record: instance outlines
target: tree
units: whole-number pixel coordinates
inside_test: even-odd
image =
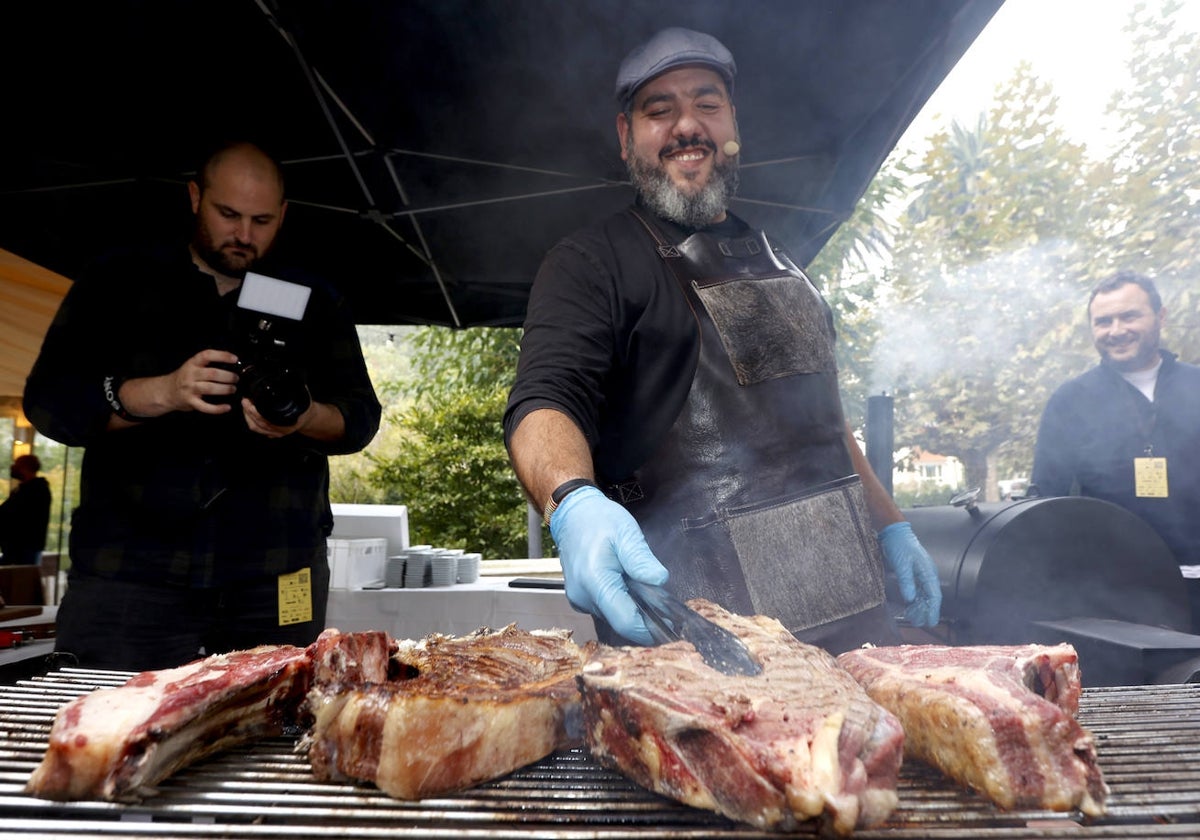
[[[441,400],[417,402],[397,417],[400,430],[394,457],[378,459],[370,481],[385,489],[385,502],[407,504],[412,541],[482,552],[485,557],[523,557],[526,543],[526,505],[504,448],[500,422],[508,391],[498,386],[487,393],[462,390],[446,394]]]
[[[1155,277],[1168,311],[1168,343],[1187,361],[1200,362],[1200,206],[1200,44],[1190,32],[1175,33],[1174,22],[1181,8],[1179,2],[1166,2],[1156,9],[1141,3],[1134,7],[1126,29],[1133,47],[1129,64],[1128,87],[1113,94],[1109,110],[1121,121],[1121,142],[1114,158],[1111,175],[1100,194],[1110,212],[1105,217],[1103,249],[1110,266],[1134,269]]]
[[[386,457],[400,449],[401,431],[394,421],[404,405],[406,384],[412,375],[410,337],[416,328],[407,327],[359,326],[358,331],[365,361],[383,411],[379,432],[364,451],[330,458],[330,500],[335,503],[383,504],[388,491],[371,480],[378,456]]]
[[[872,181],[850,217],[837,231],[808,267],[806,272],[837,314],[839,384],[847,417],[853,425],[860,425],[865,417],[866,400],[872,385],[869,363],[876,335],[875,314],[882,267],[889,256],[896,225],[887,215],[887,208],[899,200],[905,190],[903,161],[895,160],[887,163]]]
[[[965,465],[968,485],[984,487],[988,498],[997,498],[995,468],[1008,450],[1030,451],[1045,394],[1079,367],[1077,354],[1064,353],[1078,317],[1070,314],[1079,301],[1078,287],[1088,272],[1089,232],[1084,211],[1092,182],[1083,147],[1070,141],[1053,120],[1058,104],[1050,86],[1037,80],[1024,63],[999,91],[992,111],[969,130],[957,124],[929,139],[931,146],[916,170],[925,176],[898,227],[873,363],[876,380],[892,383],[896,396],[897,438],[928,451],[958,457]]]
[[[522,557],[526,552],[527,526],[526,502],[512,470],[503,441],[502,414],[519,352],[519,329],[475,328],[457,331],[425,326],[406,335],[410,371],[405,379],[386,383],[384,391],[400,398],[389,411],[383,439],[387,448],[373,449],[366,455],[373,465],[368,478],[384,502],[408,505],[411,537],[414,541],[481,552],[490,557]]]

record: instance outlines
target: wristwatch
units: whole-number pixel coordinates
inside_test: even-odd
[[[544,507],[543,518],[544,523],[548,526],[553,512],[570,493],[582,487],[589,486],[595,487],[596,485],[592,480],[584,478],[575,478],[566,481],[559,485],[551,494],[551,498]]]

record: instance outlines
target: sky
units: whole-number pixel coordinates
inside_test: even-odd
[[[1060,99],[1057,120],[1074,140],[1085,143],[1093,153],[1100,154],[1109,146],[1112,137],[1105,111],[1110,95],[1123,84],[1129,49],[1122,29],[1134,4],[1133,0],[1006,0],[929,101],[901,141],[900,147],[920,146],[922,139],[954,119],[971,127],[981,112],[988,110],[996,85],[1010,78],[1019,60],[1029,60],[1036,76],[1051,83]],[[1177,24],[1200,34],[1200,0],[1184,0]],[[1156,9],[1158,0],[1150,0],[1149,6]]]

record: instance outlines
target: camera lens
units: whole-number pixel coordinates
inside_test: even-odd
[[[286,426],[294,425],[312,402],[302,373],[290,368],[269,369],[250,364],[242,371],[239,386],[265,420],[275,425]]]

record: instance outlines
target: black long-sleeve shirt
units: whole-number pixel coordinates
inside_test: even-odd
[[[81,477],[81,501],[73,516],[70,550],[73,566],[104,577],[206,587],[244,578],[291,572],[310,564],[333,526],[328,496],[328,456],[362,450],[376,433],[382,411],[369,378],[354,326],[344,302],[331,290],[315,283],[303,319],[287,337],[287,357],[305,372],[312,399],[334,405],[345,418],[345,435],[334,443],[321,442],[296,434],[271,440],[248,430],[239,406],[222,415],[178,410],[127,429],[106,431],[112,410],[103,392],[104,377],[134,378],[167,374],[203,348],[230,349],[246,361],[244,312],[236,312],[236,293],[219,296],[213,278],[195,268],[185,247],[122,255],[106,260],[72,286],[52,324],[26,386],[23,409],[39,432],[68,445],[86,447]]]
[[[645,229],[627,212],[621,212],[564,238],[548,252],[533,285],[527,311],[518,371],[504,417],[506,441],[527,414],[542,407],[562,411],[578,425],[591,447],[597,475],[605,482],[622,482],[645,460],[676,418],[691,386],[697,360],[699,333],[685,297]],[[730,235],[749,229],[743,221],[731,215],[710,230]],[[693,233],[660,219],[658,223],[678,242]]]

